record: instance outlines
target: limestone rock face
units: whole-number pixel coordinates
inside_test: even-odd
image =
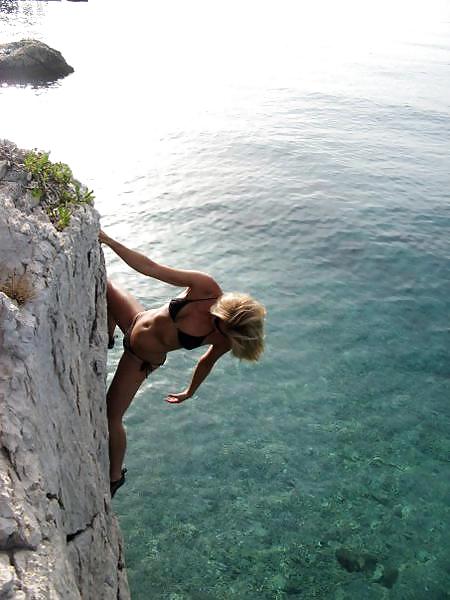
[[[75,70],[65,61],[60,52],[37,40],[20,40],[22,41],[8,43],[4,44],[0,44],[0,82],[17,83],[40,83],[51,82],[66,76]]]
[[[68,227],[59,233],[26,189],[26,175],[19,165],[13,165],[9,158],[21,155],[10,143],[0,142],[0,160],[3,165],[0,185],[0,285],[9,280],[9,294],[14,297],[14,287],[22,287],[22,305],[0,291],[0,599],[5,600],[72,600],[129,599],[129,592],[123,562],[121,536],[112,510],[109,492],[106,409],[105,405],[106,339],[105,271],[102,252],[98,243],[98,214],[89,206],[78,207]]]

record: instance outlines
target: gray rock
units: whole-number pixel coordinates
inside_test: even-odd
[[[37,40],[25,40],[3,44],[0,44],[0,82],[15,83],[42,83],[51,82],[66,76],[75,70],[65,61],[60,52]]]
[[[99,224],[97,211],[88,206],[81,207],[63,232],[56,231],[41,208],[31,208],[21,200],[26,188],[18,183],[13,196],[9,185],[0,180],[0,281],[6,269],[31,275],[36,294],[20,307],[4,293],[0,295],[0,598],[15,600],[30,598],[128,600],[129,596],[120,532],[112,508],[109,491],[106,406],[106,281],[103,256],[97,240]],[[9,145],[11,160],[21,152]]]
[[[8,165],[7,161],[1,160],[0,161],[0,180],[3,179],[6,174],[8,170]]]

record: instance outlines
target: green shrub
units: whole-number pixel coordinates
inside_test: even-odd
[[[60,162],[52,163],[49,159],[49,153],[33,151],[26,154],[24,161],[24,166],[31,178],[30,185],[31,193],[38,203],[43,206],[55,227],[60,231],[69,225],[71,216],[76,205],[91,204],[94,198],[93,192],[88,190],[82,186],[73,177],[72,171],[67,164]]]

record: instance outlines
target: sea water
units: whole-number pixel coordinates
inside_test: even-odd
[[[76,73],[49,88],[3,87],[0,91],[2,135],[23,147],[51,150],[53,158],[70,163],[77,176],[94,189],[104,230],[124,243],[167,265],[209,271],[225,289],[250,292],[267,307],[266,353],[260,363],[251,366],[224,356],[194,398],[175,406],[164,402],[166,393],[183,391],[203,350],[171,353],[166,364],[146,381],[126,414],[128,481],[113,501],[125,539],[127,568],[133,600],[318,598],[355,599],[447,599],[450,588],[450,322],[450,216],[449,3],[436,1],[425,3],[350,2],[136,3],[3,2],[0,15],[4,40],[37,37],[62,51]],[[133,272],[109,250],[105,250],[109,276],[149,307],[159,306],[180,291]],[[110,379],[121,355],[120,338],[108,359]]]

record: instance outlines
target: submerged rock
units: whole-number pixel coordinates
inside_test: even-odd
[[[363,572],[370,573],[374,571],[378,561],[376,557],[367,553],[359,553],[355,551],[344,548],[338,548],[335,554],[336,558],[343,568],[344,568],[349,572]]]
[[[376,556],[367,553],[359,552],[341,547],[336,550],[335,555],[337,560],[343,568],[349,572],[361,572],[370,577],[372,581],[381,585],[389,589],[393,587],[399,576],[399,572],[397,568],[383,565]]]
[[[398,569],[394,567],[385,567],[382,574],[380,578],[375,581],[388,589],[391,589],[398,579],[399,573]]]
[[[52,82],[73,72],[74,70],[65,60],[60,52],[37,40],[26,39],[16,42],[12,42],[4,44],[0,44],[0,82],[15,83],[41,83]]]

